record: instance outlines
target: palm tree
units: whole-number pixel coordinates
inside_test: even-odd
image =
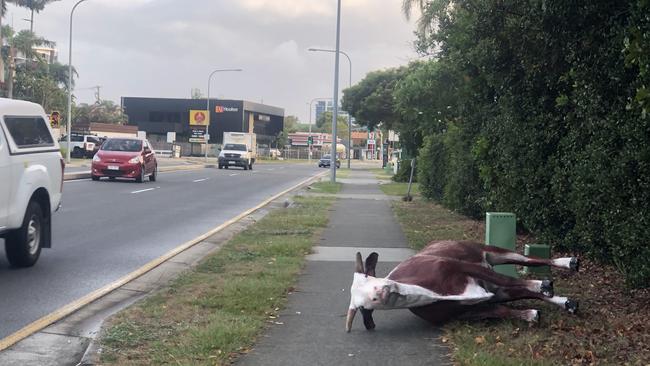
[[[6,12],[7,8],[7,0],[0,0],[0,49],[4,45],[3,40],[2,23],[2,19],[4,16]],[[4,60],[0,56],[0,84],[4,84],[5,78],[4,64]]]
[[[31,10],[30,32],[33,32],[34,12],[38,13],[44,9],[49,3],[60,0],[10,0],[18,6],[26,8]]]
[[[17,50],[21,51],[26,59],[26,63],[34,62],[34,58],[38,62],[43,62],[42,57],[34,51],[34,47],[41,46],[53,46],[55,43],[42,37],[36,36],[33,32],[26,30],[22,30],[16,34],[12,28],[6,25],[2,29],[2,33],[6,35],[7,42],[9,46],[8,58],[7,59],[9,70],[7,81],[7,98],[13,98],[13,91],[14,73],[16,66],[15,62]]]
[[[433,28],[434,22],[441,9],[447,9],[454,0],[403,0],[402,5],[402,10],[406,18],[410,19],[415,6],[418,8],[421,14],[420,18],[418,20],[418,31],[424,33],[428,32]]]

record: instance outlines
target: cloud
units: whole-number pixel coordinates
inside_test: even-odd
[[[75,11],[73,62],[79,72],[78,87],[102,85],[102,97],[119,102],[121,96],[189,97],[191,88],[206,89],[207,77],[212,70],[219,68],[243,68],[244,72],[222,73],[214,78],[213,93],[218,96],[259,101],[285,108],[287,114],[298,115],[303,121],[309,118],[306,102],[317,97],[331,97],[333,84],[334,54],[306,51],[310,47],[334,48],[335,44],[336,16],[336,0],[92,0],[84,3]],[[402,14],[400,0],[342,0],[341,47],[352,59],[352,82],[357,82],[372,70],[406,64],[415,55],[410,44],[413,39],[414,22],[407,22]],[[57,42],[61,63],[67,63],[69,13],[74,1],[53,2],[35,17],[35,31],[46,38]],[[10,5],[4,24],[11,24],[11,18],[15,19],[14,26],[19,29],[29,27],[28,23],[18,20],[28,17],[28,11]],[[347,87],[349,75],[347,59],[341,58],[341,87]],[[93,102],[93,92],[80,89],[77,94],[81,102]]]

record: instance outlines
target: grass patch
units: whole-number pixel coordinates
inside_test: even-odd
[[[468,219],[463,216],[453,213],[440,205],[417,198],[410,202],[405,202],[397,201],[393,203],[393,208],[411,247],[417,250],[421,249],[428,243],[435,240],[445,240],[449,239],[462,240],[470,240],[481,241],[484,234],[482,225],[476,221]],[[392,185],[402,185],[405,183],[392,183],[381,186]]]
[[[310,192],[315,193],[321,193],[334,194],[338,193],[341,189],[342,185],[342,183],[337,182],[333,183],[328,181],[323,181],[325,182],[319,182],[315,183],[310,186],[311,188]]]
[[[455,364],[476,366],[493,365],[528,365],[532,366],[561,365],[650,365],[650,324],[647,320],[650,316],[650,290],[638,290],[633,293],[626,292],[623,277],[613,267],[595,263],[586,258],[582,258],[581,270],[578,274],[553,269],[556,294],[579,300],[581,309],[577,315],[570,315],[556,306],[538,301],[517,301],[507,305],[519,309],[540,309],[542,314],[541,322],[531,328],[523,321],[499,320],[475,322],[454,321],[445,325],[443,341],[451,345]],[[411,202],[395,201],[392,206],[413,249],[421,249],[430,241],[447,239],[484,241],[484,224],[454,213],[439,205],[416,198]],[[532,238],[518,237],[518,243],[529,242]],[[556,253],[557,257],[568,253]]]
[[[382,168],[373,168],[368,170],[375,175],[377,179],[384,180],[391,180],[392,176],[393,176],[392,172],[388,173]]]
[[[408,188],[408,183],[397,183],[393,182],[393,183],[380,184],[380,189],[387,195],[406,196]],[[411,187],[411,196],[419,196],[419,186],[417,183],[413,183]]]
[[[350,177],[350,169],[341,167],[337,169],[336,174],[337,179],[340,178],[341,178],[345,179]]]
[[[158,364],[207,365],[227,365],[241,353],[246,352],[268,322],[272,322],[286,302],[286,296],[302,266],[304,255],[310,252],[315,237],[327,224],[327,211],[334,199],[319,197],[297,197],[294,205],[289,208],[276,210],[232,239],[217,253],[203,260],[198,266],[182,275],[165,288],[112,318],[107,325],[100,341],[103,351],[101,363],[105,365]]]

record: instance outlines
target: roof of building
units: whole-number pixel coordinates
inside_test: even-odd
[[[90,130],[96,132],[101,132],[124,133],[129,133],[136,134],[138,131],[138,126],[128,125],[122,125],[106,123],[98,123],[92,122],[94,123],[90,123]]]

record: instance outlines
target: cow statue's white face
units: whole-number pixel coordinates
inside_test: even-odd
[[[441,296],[431,291],[419,286],[404,284],[385,278],[380,278],[374,277],[378,255],[374,252],[368,257],[364,266],[360,253],[357,253],[357,262],[352,285],[350,289],[350,303],[347,315],[346,327],[346,331],[350,331],[353,320],[356,314],[357,310],[361,310],[364,320],[364,324],[367,329],[373,329],[375,325],[372,316],[372,311],[376,309],[390,309],[416,307],[426,305],[432,302],[440,300]]]

